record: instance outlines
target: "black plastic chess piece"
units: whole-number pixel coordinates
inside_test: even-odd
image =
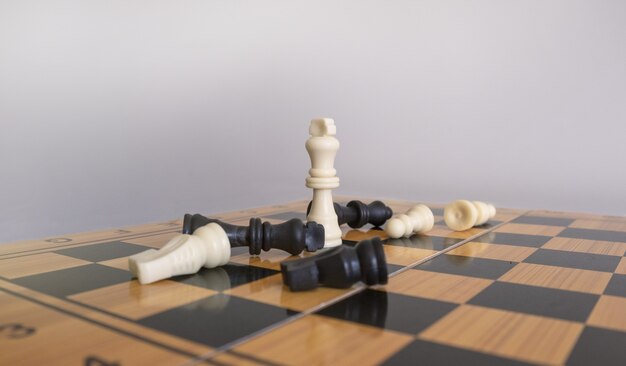
[[[281,262],[281,270],[283,277],[283,282],[293,291],[311,290],[321,285],[338,288],[347,288],[359,281],[363,281],[368,285],[383,284],[387,283],[388,277],[387,265],[382,243],[379,237],[361,241],[354,246],[342,245],[316,255],[295,260]]]
[[[198,228],[211,223],[216,223],[222,227],[227,234],[231,247],[237,247],[248,246],[250,255],[259,255],[261,250],[268,251],[273,248],[280,249],[297,256],[304,250],[312,252],[324,247],[324,230],[323,226],[314,222],[309,222],[305,224],[299,219],[294,218],[283,223],[274,225],[267,222],[262,223],[261,218],[251,218],[248,226],[241,226],[229,224],[216,219],[208,218],[199,214],[184,214],[182,234],[191,234]]]
[[[374,201],[368,205],[358,200],[349,201],[346,207],[334,202],[334,210],[338,217],[339,226],[347,223],[351,228],[359,228],[369,223],[376,227],[382,226],[386,221],[392,217],[393,211],[381,201]],[[307,208],[307,216],[310,211],[311,205],[311,201]]]

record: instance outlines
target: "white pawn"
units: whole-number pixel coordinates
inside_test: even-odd
[[[231,248],[227,235],[220,225],[211,223],[195,230],[193,235],[181,234],[170,240],[165,246],[158,250],[151,249],[129,257],[129,267],[132,274],[139,279],[140,284],[147,284],[175,276],[196,273],[201,267],[212,268],[226,264],[230,258]]]
[[[334,160],[340,144],[335,137],[336,127],[333,120],[328,118],[311,120],[309,131],[311,136],[306,142],[305,146],[310,158],[312,166],[306,179],[306,186],[313,189],[311,208],[307,217],[307,221],[313,221],[324,226],[325,234],[325,240],[324,247],[334,247],[342,244],[342,232],[338,224],[338,218],[335,212],[332,197],[332,189],[339,187],[339,179],[334,168]]]
[[[464,231],[476,226],[485,224],[490,219],[496,215],[496,210],[493,205],[478,201],[457,200],[446,206],[444,210],[444,221],[449,228],[456,231]]]
[[[419,233],[421,234],[431,230],[434,225],[434,216],[431,210],[427,206],[420,204],[411,208],[404,214],[397,215],[388,220],[384,229],[388,236],[392,238],[408,237],[415,233]]]

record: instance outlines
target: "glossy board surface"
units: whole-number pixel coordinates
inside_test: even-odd
[[[128,272],[127,257],[143,250],[160,247],[180,231],[181,220],[149,225],[0,245],[0,364],[118,365],[155,364],[275,365],[280,364],[376,364],[399,365],[412,363],[474,365],[567,364],[626,364],[626,256],[626,219],[582,214],[499,209],[496,217],[486,224],[461,233],[448,230],[442,220],[442,206],[433,205],[436,226],[429,234],[390,240],[381,229],[370,225],[357,229],[342,227],[345,244],[377,236],[383,240],[390,276],[388,285],[368,288],[360,284],[348,289],[321,288],[305,292],[292,293],[282,284],[280,261],[296,258],[285,252],[273,249],[251,257],[246,247],[234,248],[228,265],[141,286]],[[307,201],[296,202],[211,216],[236,225],[245,225],[252,215],[274,223],[305,217]],[[413,202],[385,201],[396,212],[405,212]],[[345,204],[351,198],[341,198],[337,201]]]

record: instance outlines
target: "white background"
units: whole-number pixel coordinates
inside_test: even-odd
[[[310,197],[303,183],[310,165],[304,146],[311,117],[334,117],[342,145],[335,164],[342,183],[337,193],[443,203],[460,198],[487,200],[508,207],[583,211],[619,215],[626,214],[626,145],[626,1],[441,1],[258,1],[0,0],[0,242],[180,218],[184,212],[212,213]]]

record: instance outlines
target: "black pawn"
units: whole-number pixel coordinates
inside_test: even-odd
[[[241,226],[229,224],[216,219],[208,218],[199,214],[184,214],[182,234],[191,234],[198,228],[211,223],[215,223],[221,226],[227,234],[231,247],[248,246],[250,255],[259,255],[261,250],[268,251],[273,248],[280,249],[297,256],[304,250],[312,252],[323,247],[325,234],[323,226],[314,222],[309,222],[305,224],[300,220],[295,218],[280,224],[273,225],[267,222],[262,223],[261,218],[251,218],[248,226]]]
[[[342,225],[347,223],[351,228],[360,228],[369,223],[376,227],[382,226],[386,221],[392,217],[393,211],[381,201],[374,201],[368,205],[358,200],[349,201],[346,207],[334,202],[334,210],[338,217],[338,224]],[[307,209],[307,214],[310,212],[311,202],[310,202]]]
[[[295,260],[286,261],[281,263],[281,269],[284,284],[288,286],[291,291],[301,291],[314,289],[320,285],[337,288],[348,288],[358,281],[362,281],[368,285],[383,284],[387,283],[388,275],[386,260],[381,240],[377,237],[369,240],[364,240],[353,246],[342,245],[324,252],[317,255]]]

